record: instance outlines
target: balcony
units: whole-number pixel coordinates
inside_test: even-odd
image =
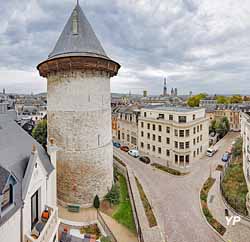
[[[57,234],[58,220],[58,208],[54,208],[48,207],[50,214],[48,219],[45,223],[40,233],[35,236],[34,230],[34,228],[30,234],[26,234],[25,237],[25,242],[46,242],[53,241],[53,240],[52,236],[56,236],[54,235]],[[40,221],[38,221],[38,223],[43,223]]]

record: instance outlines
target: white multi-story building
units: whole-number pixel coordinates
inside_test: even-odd
[[[247,113],[241,113],[241,133],[243,140],[243,168],[246,180],[248,187],[249,192],[247,195],[246,203],[249,214],[250,214],[250,115]]]
[[[56,174],[55,170],[56,162],[56,147],[51,145],[48,148],[49,156],[40,144],[39,144],[27,133],[6,113],[1,112],[0,115],[0,242],[52,242],[57,241],[57,233],[59,224],[56,203]]]
[[[152,106],[150,107],[141,109],[141,115],[139,119],[138,132],[138,144],[140,151],[152,156],[162,158],[160,159],[166,160],[166,163],[182,167],[187,167],[195,160],[201,158],[207,150],[209,143],[209,120],[205,116],[205,109],[200,108],[194,109],[195,108],[160,106]]]

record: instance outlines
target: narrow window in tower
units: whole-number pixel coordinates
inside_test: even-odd
[[[90,102],[90,95],[88,95],[88,102]]]
[[[98,146],[100,146],[100,135],[98,135]]]
[[[73,34],[78,34],[78,15],[77,10],[74,10],[72,21],[72,30]]]

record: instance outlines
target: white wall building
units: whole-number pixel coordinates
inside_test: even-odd
[[[56,174],[55,170],[56,162],[56,147],[51,145],[48,149],[50,153],[50,159],[43,147],[39,144],[5,113],[0,115],[0,242],[52,242],[57,241],[57,232],[59,224],[56,203]]]
[[[249,192],[247,195],[247,208],[250,215],[250,115],[246,113],[241,113],[241,133],[243,140],[243,168],[246,180],[248,187]]]
[[[187,167],[194,161],[201,158],[207,150],[209,142],[209,121],[205,116],[205,109],[199,109],[180,107],[158,106],[153,106],[141,109],[141,115],[139,119],[138,132],[138,142],[139,150],[149,155],[160,158],[166,161],[167,164],[173,164],[182,167]]]

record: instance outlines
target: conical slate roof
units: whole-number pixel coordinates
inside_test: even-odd
[[[49,59],[64,57],[75,56],[88,56],[99,57],[109,59],[106,54],[100,42],[96,36],[91,26],[83,12],[79,4],[77,4],[72,13],[61,35],[58,40],[54,49],[49,55]]]

